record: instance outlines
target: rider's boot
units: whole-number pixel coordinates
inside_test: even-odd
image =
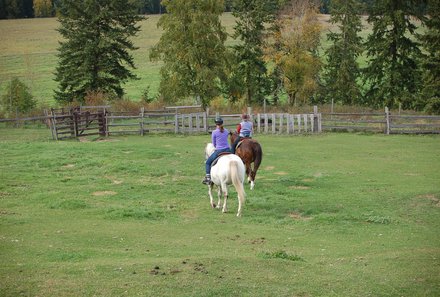
[[[206,174],[205,179],[201,182],[206,185],[212,184],[210,183],[212,182],[211,179],[210,174]]]

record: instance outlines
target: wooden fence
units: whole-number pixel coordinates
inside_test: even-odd
[[[240,114],[229,114],[211,113],[203,111],[191,112],[191,106],[177,107],[170,107],[163,110],[147,111],[142,108],[139,112],[112,112],[110,106],[83,106],[78,108],[69,110],[57,109],[52,109],[50,115],[47,111],[45,116],[9,119],[0,119],[0,122],[11,122],[17,125],[26,121],[40,121],[50,127],[53,139],[71,138],[90,135],[98,135],[105,136],[123,134],[134,134],[143,135],[155,133],[208,133],[215,129],[214,118],[221,116],[224,120],[224,126],[230,130],[235,130],[237,125],[241,121]],[[248,112],[254,124],[254,134],[290,134],[319,133],[323,131],[359,131],[390,134],[440,134],[440,116],[418,115],[407,115],[393,114],[386,108],[383,113],[319,113],[315,106],[313,113],[300,114],[278,113],[261,113],[253,114],[249,108]]]
[[[50,117],[50,123],[49,127],[51,131],[53,139],[58,140],[69,138],[74,138],[84,136],[98,135],[105,136],[105,126],[106,124],[105,113],[101,111],[99,112],[89,112],[91,111],[84,112],[74,111],[67,114],[58,114],[54,111],[52,111],[52,115]]]
[[[322,131],[341,131],[354,132],[358,131],[389,134],[440,134],[440,116],[418,115],[413,115],[393,114],[386,107],[383,113],[322,113]]]

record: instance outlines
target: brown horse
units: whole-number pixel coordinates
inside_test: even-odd
[[[261,146],[256,140],[249,138],[243,138],[237,145],[235,152],[242,160],[246,167],[246,173],[248,177],[248,180],[251,184],[251,191],[254,187],[255,183],[255,179],[257,171],[262,161],[262,157],[263,155]],[[238,136],[238,132],[230,132],[230,139],[231,143],[235,143],[234,142]],[[253,166],[250,165],[253,163]]]

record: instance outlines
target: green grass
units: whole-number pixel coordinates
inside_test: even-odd
[[[54,74],[58,61],[57,55],[58,41],[62,38],[56,30],[59,24],[56,18],[0,20],[0,35],[2,39],[0,46],[0,96],[4,93],[6,83],[13,77],[18,77],[27,83],[40,106],[57,106],[54,97],[54,91],[57,87]],[[137,68],[133,71],[140,79],[127,82],[124,87],[126,92],[126,97],[137,102],[141,98],[143,91],[150,85],[151,96],[157,94],[160,81],[159,71],[162,63],[154,63],[149,61],[149,49],[157,43],[161,35],[161,29],[157,28],[157,22],[161,16],[152,15],[140,22],[141,30],[137,36],[133,39],[135,44],[139,49],[133,52],[134,61]],[[232,14],[227,13],[222,16],[222,21],[228,32],[232,32],[234,21]]]
[[[236,218],[237,200],[233,189],[229,203],[230,213],[224,214],[210,208],[206,187],[201,184],[203,173],[203,147],[209,136],[179,136],[169,135],[114,137],[106,139],[88,138],[83,141],[51,141],[48,129],[13,129],[1,128],[0,137],[0,296],[438,296],[440,292],[440,215],[440,149],[438,136],[396,136],[353,134],[329,134],[290,137],[257,135],[265,153],[254,191],[247,189],[247,199],[242,218]]]

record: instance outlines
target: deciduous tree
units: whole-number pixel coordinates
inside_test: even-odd
[[[52,4],[52,0],[34,0],[33,3],[34,13],[35,17],[48,17],[52,16],[53,9]]]
[[[159,41],[153,48],[150,54],[152,60],[163,60],[164,64],[161,69],[160,93],[168,102],[192,96],[206,108],[212,99],[220,94],[220,81],[224,75],[225,55],[225,43],[227,36],[225,29],[222,25],[219,18],[225,6],[222,0],[173,0],[161,2],[167,8],[167,14],[162,15],[158,24],[164,31]]]
[[[294,105],[298,103],[309,103],[309,99],[314,95],[318,87],[318,75],[321,65],[318,55],[318,48],[320,41],[321,27],[317,18],[318,6],[316,1],[302,0],[292,0],[284,9],[281,13],[279,23],[280,32],[278,35],[279,41],[277,41],[279,49],[275,61],[281,70],[284,83],[284,87],[289,97],[289,104]]]
[[[27,112],[33,109],[36,105],[36,101],[31,94],[29,89],[22,81],[17,78],[13,78],[6,87],[5,92],[1,98],[1,102],[3,107],[3,110],[10,114],[17,112]]]

